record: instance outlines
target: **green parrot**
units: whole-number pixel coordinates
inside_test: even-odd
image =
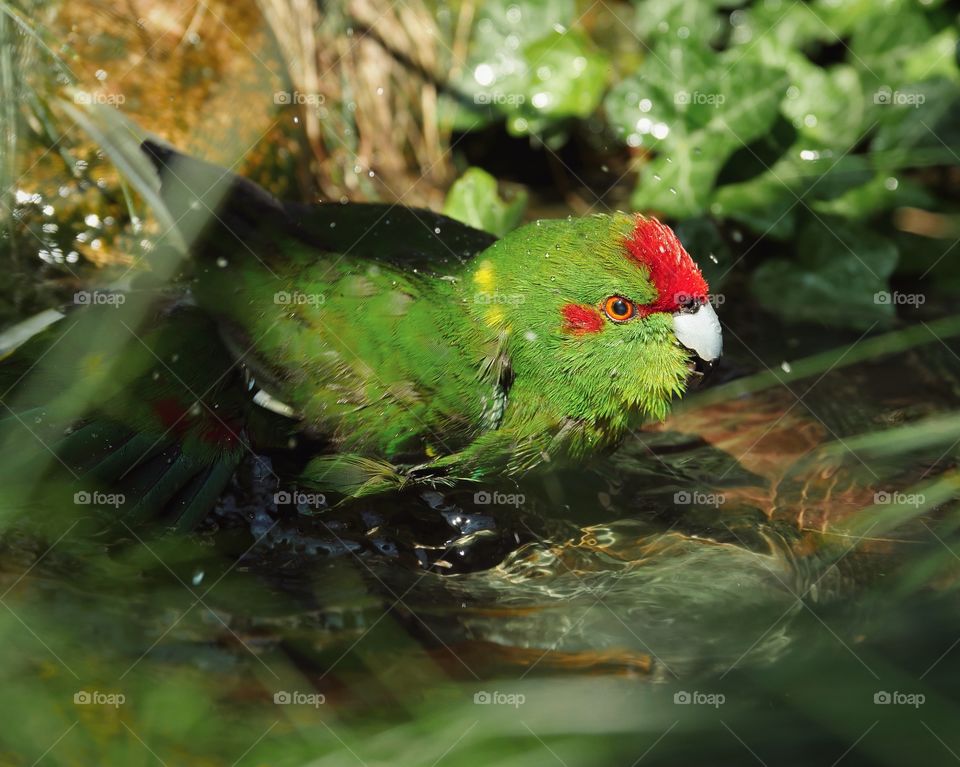
[[[631,428],[664,416],[690,380],[721,354],[721,329],[700,270],[671,230],[653,217],[620,214],[534,221],[500,239],[429,211],[377,204],[282,204],[255,183],[150,141],[142,146],[158,170],[162,199],[192,246],[187,271],[173,287],[133,297],[120,306],[103,299],[73,310],[11,352],[0,366],[0,396],[7,411],[0,427],[6,448],[38,441],[53,471],[69,470],[87,494],[121,489],[129,516],[162,516],[185,529],[203,518],[244,455],[302,440],[318,447],[296,478],[296,485],[348,499],[413,485],[434,487],[562,465],[617,444]],[[45,473],[30,471],[26,449],[23,461],[7,467],[23,484],[40,483]],[[36,369],[51,370],[42,386],[30,385]]]

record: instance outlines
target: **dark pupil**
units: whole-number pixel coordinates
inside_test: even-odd
[[[612,304],[612,309],[614,314],[619,316],[627,314],[629,310],[627,303],[623,299],[618,299]]]

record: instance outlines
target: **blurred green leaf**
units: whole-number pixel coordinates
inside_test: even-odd
[[[522,94],[508,122],[508,129],[515,135],[542,134],[549,130],[552,124],[573,117],[584,118],[593,113],[599,105],[605,88],[608,64],[607,58],[594,47],[583,33],[572,30],[563,32],[553,32],[529,45],[524,51],[522,75],[517,80],[515,92]]]
[[[751,288],[756,298],[763,307],[787,320],[835,325],[865,330],[877,323],[885,323],[893,319],[895,312],[891,302],[878,295],[888,290],[887,280],[897,263],[897,249],[890,240],[864,227],[837,219],[816,218],[809,221],[800,233],[797,260],[776,259],[763,263],[752,275]]]
[[[575,17],[574,0],[532,0],[518,4],[513,0],[495,0],[479,5],[472,30],[465,70],[454,85],[474,102],[474,107],[462,104],[454,110],[453,125],[457,128],[475,127],[478,118],[486,122],[512,115],[523,105],[527,97],[525,84],[529,78],[528,46],[553,35],[564,32]],[[534,71],[540,65],[534,60]]]
[[[448,192],[443,210],[443,214],[474,227],[501,236],[518,226],[521,221],[527,202],[527,194],[521,191],[512,201],[507,201],[500,197],[495,178],[482,169],[473,167],[469,169],[456,181]]]
[[[821,153],[811,150],[811,154],[802,156],[794,150],[759,177],[743,183],[724,186],[718,190],[711,211],[714,215],[725,216],[741,222],[759,233],[778,239],[785,239],[793,234],[798,217],[813,200],[833,199],[870,180],[872,172],[866,159],[856,155],[843,155],[839,159],[830,152]]]
[[[722,28],[722,19],[718,12],[718,7],[725,4],[722,0],[701,0],[697,3],[686,0],[635,0],[636,13],[634,26],[638,34],[646,40],[652,41],[664,36],[676,37],[682,40],[710,41],[716,39]]]
[[[730,155],[768,130],[773,123],[787,84],[786,74],[738,51],[716,54],[702,48],[659,45],[644,70],[616,86],[606,99],[606,110],[613,126],[629,146],[645,146],[658,154],[643,170],[631,203],[638,209],[654,209],[679,218],[701,214],[707,209],[718,172]]]
[[[804,57],[798,55],[791,58],[787,66],[792,83],[783,102],[783,113],[791,119],[801,138],[801,148],[814,149],[830,147],[844,151],[857,143],[863,135],[866,105],[858,72],[854,67],[845,64],[823,69],[811,63]]]

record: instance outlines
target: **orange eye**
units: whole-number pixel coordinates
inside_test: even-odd
[[[606,315],[612,320],[618,322],[622,322],[628,320],[634,316],[635,312],[635,308],[633,303],[627,299],[620,296],[611,296],[604,301],[603,308]]]

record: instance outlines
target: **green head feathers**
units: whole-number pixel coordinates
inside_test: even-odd
[[[616,427],[626,425],[631,415],[658,418],[666,415],[671,398],[683,392],[690,373],[691,350],[711,359],[719,354],[719,327],[707,300],[707,286],[698,268],[670,230],[654,219],[620,214],[535,222],[511,233],[478,256],[465,277],[466,304],[478,335],[491,332],[502,335],[517,379],[528,379],[543,405],[563,412],[569,418],[590,420]],[[702,314],[703,338],[694,340],[682,331],[680,335],[702,348],[687,350],[678,335],[675,317]]]

